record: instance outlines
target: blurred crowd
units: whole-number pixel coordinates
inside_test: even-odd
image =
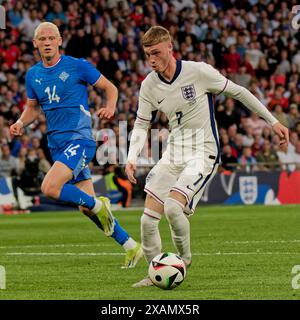
[[[127,143],[126,138],[120,132],[119,121],[127,121],[127,133],[132,130],[136,114],[139,90],[141,82],[151,70],[147,64],[140,43],[141,36],[151,26],[160,24],[169,30],[174,40],[174,54],[177,59],[204,61],[216,67],[221,73],[235,82],[249,89],[274,115],[279,121],[290,129],[290,145],[280,147],[278,138],[272,134],[271,128],[262,120],[234,100],[221,95],[215,98],[215,113],[218,124],[222,155],[222,171],[253,168],[266,171],[275,169],[296,170],[300,161],[300,92],[300,33],[292,27],[292,8],[297,1],[265,0],[232,0],[228,1],[214,0],[193,1],[189,0],[150,0],[146,1],[128,0],[60,0],[11,0],[2,2],[7,14],[6,30],[0,30],[0,177],[11,175],[13,171],[19,177],[25,170],[29,160],[36,161],[40,172],[44,175],[49,169],[52,161],[47,148],[46,135],[47,128],[43,113],[25,132],[23,136],[15,138],[10,136],[9,125],[18,119],[25,105],[26,97],[24,82],[26,71],[40,60],[37,50],[33,48],[31,41],[36,27],[43,21],[50,21],[59,26],[63,39],[61,53],[87,59],[119,88],[119,97],[116,115],[112,121],[99,121],[95,112],[106,103],[102,92],[89,88],[89,104],[92,116],[94,134],[100,146],[113,136],[117,149],[123,150]],[[153,128],[159,129],[168,128],[168,122],[163,114],[158,113],[153,122]],[[119,158],[108,148],[111,157]],[[95,156],[94,167],[99,165]]]

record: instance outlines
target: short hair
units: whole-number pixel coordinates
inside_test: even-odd
[[[34,39],[36,39],[40,30],[43,28],[47,27],[52,29],[60,38],[61,36],[58,28],[54,23],[48,22],[43,22],[39,24],[36,28],[34,32]]]
[[[172,41],[172,38],[168,30],[165,28],[161,26],[154,26],[150,28],[144,35],[141,42],[143,47],[149,47],[157,44],[163,42]]]

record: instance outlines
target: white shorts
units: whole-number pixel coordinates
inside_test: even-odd
[[[218,164],[215,156],[211,156],[207,154],[202,159],[198,158],[192,159],[183,164],[165,163],[162,158],[152,169],[147,176],[144,191],[163,205],[169,195],[170,191],[175,191],[182,194],[186,199],[187,203],[184,212],[188,215],[193,214],[197,205],[201,198],[205,188],[209,181],[213,178],[216,173],[218,168]]]

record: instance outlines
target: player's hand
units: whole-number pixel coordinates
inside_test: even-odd
[[[110,119],[114,116],[115,110],[115,108],[109,107],[104,107],[100,109],[97,113],[98,117],[100,117],[100,119]]]
[[[272,127],[275,133],[279,136],[280,140],[280,145],[287,144],[289,143],[289,130],[279,122],[277,122],[277,123],[272,126],[274,127]]]
[[[21,136],[23,133],[24,132],[23,125],[21,122],[22,121],[18,121],[16,122],[12,125],[10,127],[10,131],[11,135],[17,136]]]
[[[134,184],[138,183],[137,182],[135,176],[134,178],[134,173],[136,169],[136,164],[129,162],[128,162],[125,168],[125,171],[130,182]]]

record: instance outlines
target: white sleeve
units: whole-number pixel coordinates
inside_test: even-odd
[[[129,162],[136,163],[138,157],[145,143],[147,137],[147,133],[149,128],[152,117],[152,112],[156,110],[156,109],[153,105],[150,100],[145,93],[145,89],[143,83],[140,90],[139,99],[139,106],[137,112],[137,116],[132,133],[130,140],[130,144],[127,161]]]
[[[207,63],[201,62],[200,65],[200,76],[203,81],[206,91],[217,95],[223,92],[227,86],[228,80],[227,78],[223,76],[220,72]]]
[[[130,139],[130,145],[128,153],[127,162],[136,163],[139,155],[145,143],[149,126],[149,124],[146,124],[137,118],[134,125]]]
[[[262,103],[247,89],[232,82],[232,81],[228,80],[227,86],[224,90],[224,94],[233,98],[239,101],[244,105],[250,110],[255,113],[256,113],[261,117],[269,124],[272,126],[278,122],[278,121]]]
[[[137,118],[141,120],[146,122],[150,122],[152,118],[152,112],[157,110],[151,101],[150,97],[151,93],[148,89],[144,81],[141,86],[139,94],[139,98],[137,114]]]
[[[201,70],[203,74],[203,79],[206,85],[206,91],[216,94],[224,93],[227,96],[229,96],[239,101],[248,108],[248,109],[262,117],[266,122],[272,126],[278,121],[258,99],[247,89],[234,83],[230,80],[225,77],[218,71],[210,65],[205,63],[201,63]]]

